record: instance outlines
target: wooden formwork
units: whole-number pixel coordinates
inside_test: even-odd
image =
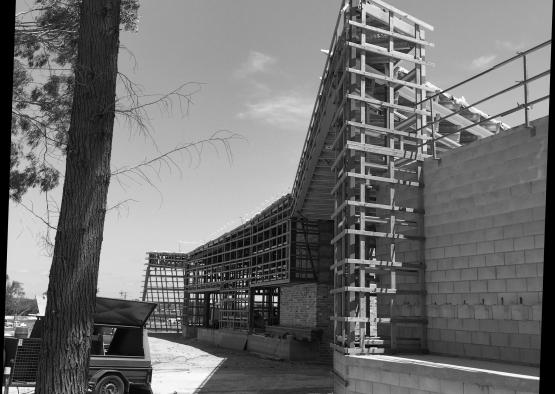
[[[425,86],[426,72],[425,48],[431,44],[425,40],[425,32],[430,26],[380,1],[350,1],[343,13],[330,55],[330,69],[323,84],[339,93],[322,104],[320,111],[333,112],[335,130],[333,144],[335,155],[332,169],[335,173],[333,218],[335,226],[333,271],[334,325],[333,348],[344,353],[380,353],[406,350],[417,351],[425,349],[424,277],[422,214],[422,161],[427,157],[425,127],[430,112],[421,105],[412,105],[423,100],[431,89]],[[412,103],[401,97],[397,90],[407,86],[413,93]],[[416,132],[397,126],[408,119]]]

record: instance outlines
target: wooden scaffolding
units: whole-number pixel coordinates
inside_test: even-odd
[[[334,109],[335,131],[332,146],[336,157],[331,167],[335,174],[335,183],[332,189],[334,204],[333,218],[335,227],[334,248],[334,287],[332,291],[334,302],[334,333],[332,347],[345,354],[394,352],[401,351],[424,351],[426,347],[426,331],[423,239],[422,162],[427,156],[427,122],[432,113],[420,103],[435,89],[426,86],[426,47],[432,45],[425,39],[425,30],[433,30],[431,26],[381,1],[352,1],[345,7],[330,51],[329,70],[326,76],[327,91],[333,92],[325,104]],[[400,94],[400,88],[410,92],[410,98]]]

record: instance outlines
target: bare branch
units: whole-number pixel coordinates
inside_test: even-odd
[[[156,163],[160,164],[162,163],[167,164],[171,171],[170,163],[179,169],[179,166],[175,162],[171,156],[179,152],[188,151],[195,150],[199,158],[202,152],[202,147],[207,144],[213,147],[218,153],[217,145],[223,146],[227,158],[229,162],[232,162],[233,158],[230,145],[230,141],[234,139],[245,139],[242,135],[225,130],[218,130],[208,138],[199,141],[193,142],[178,146],[166,152],[155,157],[130,167],[125,167],[116,170],[111,173],[112,176],[117,176],[128,173],[132,173],[139,176],[144,179],[148,179],[143,169],[148,168],[152,170],[159,176],[160,171],[153,170],[153,165]]]
[[[48,220],[46,220],[41,216],[34,212],[33,208],[31,207],[32,208],[27,207],[24,203],[20,202],[17,204],[21,205],[21,206],[35,217],[41,221],[50,229],[57,231],[57,228],[51,225]]]

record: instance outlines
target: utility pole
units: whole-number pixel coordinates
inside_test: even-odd
[[[120,291],[119,294],[123,299],[126,299],[127,294],[128,293],[124,291]]]

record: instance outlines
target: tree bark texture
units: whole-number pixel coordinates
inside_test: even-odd
[[[37,394],[84,394],[87,388],[90,345],[90,338],[93,327],[92,315],[94,311],[97,288],[98,271],[110,175],[110,163],[113,132],[119,39],[120,0],[82,0],[75,72],[76,80],[72,108],[62,201],[49,280],[43,338],[36,388]]]

